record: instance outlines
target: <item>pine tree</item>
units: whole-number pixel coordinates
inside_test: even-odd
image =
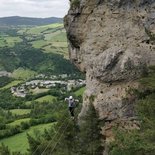
[[[10,152],[7,146],[5,146],[2,142],[2,145],[0,147],[0,155],[10,155]]]
[[[85,122],[79,127],[77,122],[76,121],[71,119],[69,114],[66,114],[66,111],[62,112],[57,122],[52,130],[45,130],[44,134],[41,141],[36,140],[33,138],[29,136],[28,139],[30,144],[30,148],[31,152],[35,152],[34,151],[38,146],[38,149],[35,154],[41,154],[42,151],[45,150],[44,153],[46,155],[50,154],[59,155],[101,155],[103,151],[103,149],[101,145],[102,144],[101,140],[102,138],[100,125],[100,121],[98,117],[98,115],[93,105],[91,103],[89,109],[87,112],[86,116],[84,116],[82,121]]]
[[[86,155],[98,155],[102,154],[103,150],[101,139],[102,139],[101,131],[100,122],[98,115],[93,105],[94,104],[90,104],[89,109],[87,112],[87,113],[83,118],[83,122],[85,122],[81,125],[80,138],[80,150],[81,154]]]
[[[40,154],[40,149],[39,148],[40,142],[38,141],[34,138],[28,134],[27,133],[27,137],[29,142],[30,149],[28,150],[32,153],[36,154],[37,155],[39,152]]]

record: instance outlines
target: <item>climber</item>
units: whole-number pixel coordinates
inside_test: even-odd
[[[75,99],[71,96],[69,98],[65,98],[65,101],[68,101],[68,106],[70,113],[72,117],[73,119],[74,117],[74,110],[76,106],[76,101],[78,104],[79,100]]]

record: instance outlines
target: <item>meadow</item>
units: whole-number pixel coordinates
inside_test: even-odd
[[[27,149],[29,148],[29,142],[28,144],[27,134],[31,134],[29,135],[34,136],[37,134],[35,133],[42,134],[46,128],[47,129],[48,129],[52,127],[52,124],[50,123],[46,124],[42,124],[29,128],[31,129],[26,130],[22,133],[16,134],[18,135],[11,136],[11,137],[0,140],[0,143],[2,143],[7,146],[8,146],[8,147],[12,152],[16,152],[27,153]]]
[[[10,88],[14,86],[16,86],[22,82],[21,80],[15,80],[13,81],[1,88],[0,89],[0,90],[4,90]]]
[[[75,95],[78,96],[82,96],[84,92],[86,89],[86,87],[83,87],[74,92]]]
[[[6,125],[10,126],[14,126],[21,125],[21,123],[28,122],[30,121],[30,118],[23,118],[25,119],[20,119]]]
[[[38,74],[36,72],[29,69],[19,68],[15,70],[14,70],[12,74],[12,77],[16,79],[22,80],[26,80],[36,77],[34,76]]]
[[[22,115],[29,114],[31,110],[32,109],[13,109],[9,111],[14,115],[18,115],[16,116]]]
[[[57,98],[51,95],[45,95],[47,96],[41,97],[35,100],[36,101],[41,103],[44,102],[50,102],[54,100],[55,99]]]
[[[49,33],[49,31],[52,32],[54,32],[56,28],[63,28],[63,24],[57,23],[54,24],[51,24],[42,26],[38,26],[26,29],[22,30],[19,31],[19,33],[23,35],[23,33],[32,34],[36,34],[37,35],[41,33],[46,33],[44,32]]]
[[[17,43],[22,42],[22,39],[21,38],[17,36],[18,37],[5,36],[1,36],[0,39],[0,47],[9,46],[7,47],[12,47]]]

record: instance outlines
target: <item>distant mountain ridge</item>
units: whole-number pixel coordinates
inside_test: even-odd
[[[37,25],[37,26],[50,24],[55,23],[61,23],[64,21],[62,20],[64,19],[55,17],[43,18],[38,18],[24,17],[16,16],[12,16],[10,17],[1,17],[0,20],[0,25],[3,26],[8,25],[6,26],[10,25],[8,26],[13,25],[11,26],[25,25]]]

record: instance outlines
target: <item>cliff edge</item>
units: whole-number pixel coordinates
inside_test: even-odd
[[[155,65],[155,0],[76,0],[72,0],[70,9],[67,16],[65,18],[65,26],[69,43],[69,48],[70,58],[80,70],[86,73],[86,82],[87,80],[86,90],[84,96],[84,101],[82,110],[79,117],[84,116],[91,101],[95,108],[99,113],[100,119],[104,120],[105,124],[102,129],[105,142],[107,143],[113,140],[112,128],[116,126],[130,130],[131,129],[138,129],[139,125],[134,108],[136,98],[134,94],[130,93],[130,90],[135,89],[139,89],[140,86],[137,80],[147,73],[149,66]]]

